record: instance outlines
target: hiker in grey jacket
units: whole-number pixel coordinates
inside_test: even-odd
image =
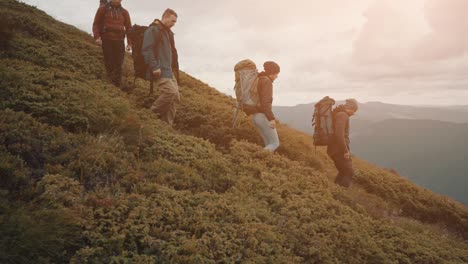
[[[177,21],[177,14],[171,9],[167,9],[164,13],[161,20],[156,19],[150,27],[145,31],[142,47],[142,53],[145,59],[145,63],[149,66],[148,79],[154,80],[159,90],[160,95],[154,103],[151,108],[164,121],[172,125],[175,117],[177,105],[180,101],[180,96],[178,86],[178,55],[175,47],[174,34],[171,29]]]
[[[264,71],[260,73],[257,87],[259,99],[259,104],[253,114],[253,123],[257,128],[265,144],[265,149],[274,152],[280,145],[278,134],[276,128],[276,120],[272,111],[273,93],[273,81],[277,78],[280,71],[280,67],[277,63],[270,61],[264,62]]]
[[[354,99],[347,99],[345,104],[339,106],[333,110],[333,116],[334,134],[332,139],[327,148],[327,153],[334,162],[336,169],[337,167],[338,173],[334,182],[344,187],[349,187],[354,176],[354,172],[352,164],[350,148],[350,141],[349,137],[350,131],[349,119],[358,109],[358,102]]]

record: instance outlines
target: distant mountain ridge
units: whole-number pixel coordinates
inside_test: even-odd
[[[468,106],[426,107],[416,106],[394,105],[377,102],[361,103],[359,111],[351,120],[351,147],[354,154],[383,167],[394,169],[406,177],[427,188],[453,197],[468,205],[468,194],[465,190],[468,185],[468,141],[464,139],[468,137]],[[313,134],[310,118],[312,114],[314,104],[306,104],[293,107],[274,107],[275,114],[279,119],[292,127],[309,134]]]
[[[365,103],[360,103],[359,110],[353,119],[361,119],[371,121],[381,121],[387,119],[423,119],[444,121],[458,123],[468,123],[468,106],[418,106],[400,105],[377,102],[369,102]],[[280,120],[296,120],[294,116],[298,114],[302,115],[306,118],[300,118],[302,124],[307,117],[311,117],[314,110],[314,103],[302,104],[294,106],[274,106],[275,113]],[[344,102],[341,101],[337,101],[336,106]],[[304,125],[300,130],[304,130]],[[307,125],[310,127],[310,121]]]

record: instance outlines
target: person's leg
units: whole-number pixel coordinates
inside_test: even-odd
[[[254,115],[254,121],[264,141],[265,145],[265,149],[270,151],[273,152],[280,146],[279,139],[276,129],[272,129],[269,125],[269,122],[264,113],[258,113]]]
[[[178,82],[174,79],[171,80],[172,85],[172,89],[174,94],[174,97],[170,104],[168,105],[168,109],[166,115],[167,122],[172,125],[174,121],[176,115],[177,107],[180,101],[180,95],[177,83]]]
[[[266,136],[268,143],[266,147],[265,148],[272,152],[276,151],[276,149],[280,146],[279,137],[276,128],[274,129],[270,128],[268,123],[268,127],[269,129],[267,131]]]
[[[341,183],[342,183],[341,185],[345,187],[349,187],[351,184],[354,177],[354,171],[351,159],[343,159],[343,175]]]
[[[255,126],[256,126],[257,130],[263,141],[265,147],[267,144],[267,140],[263,132],[263,126],[262,128],[263,121],[262,123],[263,117],[262,119],[261,113],[257,113],[257,114],[252,115],[252,121]]]
[[[354,171],[352,165],[352,160],[350,159],[345,159],[344,156],[344,152],[343,154],[339,154],[334,157],[334,159],[335,165],[339,172],[335,181],[335,183],[336,183],[344,187],[349,187],[351,184],[354,175]]]
[[[112,83],[117,86],[116,79],[117,65],[119,60],[119,56],[118,47],[117,41],[113,40],[107,40],[108,44],[110,57],[109,60],[109,77]]]
[[[103,52],[104,62],[105,67],[108,78],[112,80],[112,73],[113,49],[111,41],[104,39],[102,41],[102,48]]]
[[[332,157],[331,157],[338,172],[336,176],[335,181],[336,184],[340,184],[342,180],[343,175],[342,170],[341,163],[338,157],[339,156],[334,156]]]
[[[114,50],[115,58],[113,71],[113,82],[116,86],[120,87],[122,78],[122,70],[125,53],[125,45],[124,40],[118,40],[120,41],[115,41],[114,46]]]
[[[167,78],[162,78],[157,80],[156,84],[160,93],[159,97],[157,99],[153,104],[151,108],[153,112],[157,113],[162,120],[172,125],[175,115],[175,104],[179,103],[180,97],[177,86],[171,79]]]

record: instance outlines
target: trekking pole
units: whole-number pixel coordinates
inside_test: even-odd
[[[150,84],[150,91],[149,95],[152,95],[154,90],[154,82],[152,78],[151,77]]]
[[[234,110],[234,116],[233,121],[232,128],[237,128],[238,122],[239,108],[236,107]]]

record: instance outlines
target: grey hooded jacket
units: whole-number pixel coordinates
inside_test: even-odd
[[[151,72],[161,69],[161,78],[174,78],[174,73],[178,74],[178,56],[174,40],[174,33],[159,20],[157,20],[145,31],[142,47],[142,53],[149,70],[148,75],[151,76]]]

